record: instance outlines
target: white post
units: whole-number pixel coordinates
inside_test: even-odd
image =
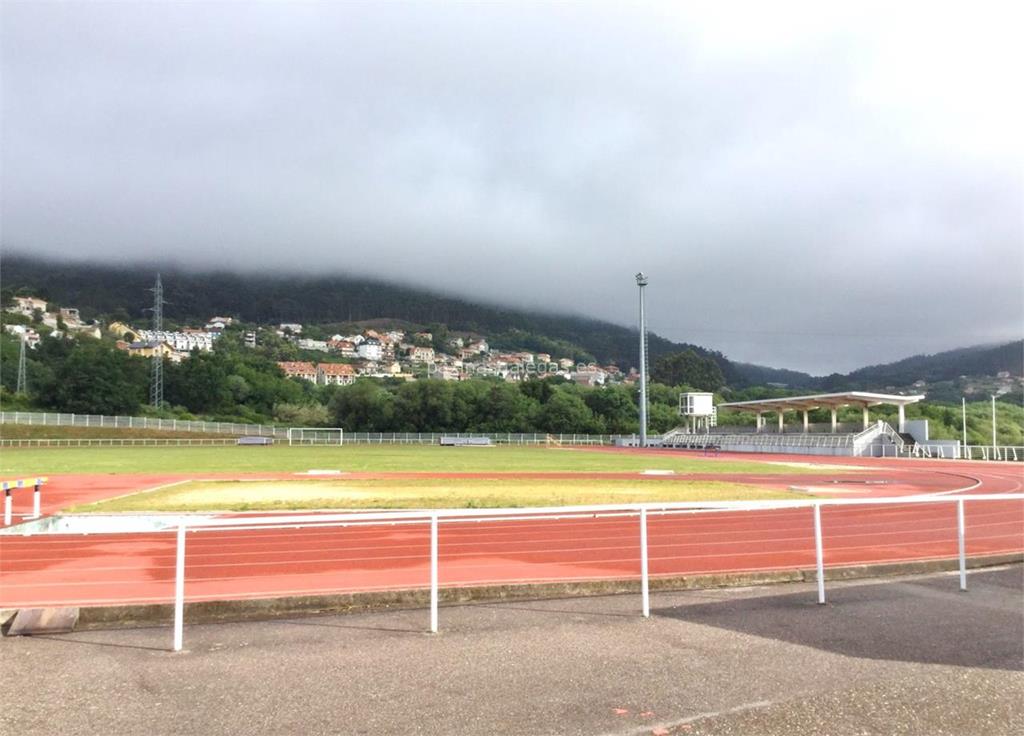
[[[4,503],[4,526],[10,526],[12,521],[12,509],[11,488],[4,487],[4,494],[5,498]]]
[[[431,633],[437,633],[438,629],[438,517],[436,513],[431,515],[430,538],[430,604],[431,608],[430,615],[430,629]]]
[[[898,431],[901,433],[905,432],[905,407],[902,403],[898,407]]]
[[[869,411],[866,405],[862,407],[863,429],[867,431],[869,424]]]
[[[183,642],[184,585],[185,571],[185,537],[186,529],[185,524],[178,525],[177,536],[175,586],[174,623],[174,639],[173,648],[175,652],[181,651]]]
[[[803,411],[803,433],[807,434],[809,431],[809,412],[806,408]]]
[[[34,488],[33,497],[33,517],[31,518],[38,519],[41,515],[41,483],[37,480]]]
[[[818,604],[825,604],[824,568],[823,563],[823,549],[821,519],[821,509],[820,504],[815,503],[813,508],[814,510],[814,522],[817,578],[818,598]]]
[[[837,430],[837,410],[834,406],[831,410],[831,432],[836,434]]]
[[[957,503],[957,517],[958,539],[960,590],[967,591],[966,571],[965,528],[964,499],[959,499]]]
[[[761,433],[764,425],[764,420],[762,412],[757,412],[756,417],[756,433]]]
[[[647,528],[647,511],[646,507],[642,507],[640,513],[640,531],[641,565],[642,603],[642,615],[646,618],[650,617],[649,596],[648,553]]]
[[[778,431],[780,435],[784,432],[784,414],[782,410],[777,411],[778,427]]]

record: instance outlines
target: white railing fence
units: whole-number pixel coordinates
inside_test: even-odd
[[[233,438],[76,438],[62,438],[58,439],[0,439],[0,447],[20,448],[101,447],[167,447],[190,446],[229,446],[238,444],[238,440]]]
[[[265,436],[287,441],[289,427],[269,425],[135,417],[36,412],[0,412],[0,424],[107,428],[230,434],[236,436]],[[545,433],[421,432],[345,432],[345,443],[372,444],[438,444],[441,437],[464,437],[489,438],[494,444],[521,444],[612,445],[616,439],[626,438],[633,435],[567,433],[555,434]],[[18,440],[12,439],[0,440],[0,446],[15,447],[46,446],[90,446],[117,445],[117,439],[99,438],[74,438],[68,445],[67,440],[33,439]],[[156,446],[162,442],[173,445],[171,438],[144,438],[146,445]],[[125,438],[123,446],[142,444]],[[231,444],[227,441],[215,440],[211,443]]]
[[[186,540],[189,533],[282,529],[311,529],[329,527],[391,526],[407,524],[428,524],[430,531],[429,555],[430,631],[436,633],[438,629],[439,575],[438,539],[442,525],[503,521],[558,520],[589,518],[636,518],[640,553],[641,611],[644,618],[650,614],[647,524],[649,517],[677,514],[711,514],[741,511],[760,511],[804,508],[812,512],[818,604],[825,604],[825,530],[821,517],[821,507],[926,504],[955,504],[960,590],[967,590],[965,511],[966,503],[1023,501],[1024,493],[947,496],[917,496],[864,499],[824,499],[812,501],[742,501],[659,503],[481,510],[469,509],[322,514],[299,514],[268,516],[221,518],[200,518],[167,530],[176,532],[173,645],[174,652],[182,650],[186,577]],[[126,533],[123,525],[109,531],[90,529],[89,534]],[[140,527],[139,532],[152,533],[151,528]]]
[[[0,424],[86,427],[120,429],[145,429],[163,431],[197,432],[214,434],[251,435],[278,437],[286,437],[287,428],[268,425],[143,417],[41,412],[13,412],[5,411],[0,413]]]

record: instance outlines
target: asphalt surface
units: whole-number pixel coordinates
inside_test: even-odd
[[[442,607],[440,634],[426,635],[427,611],[415,610],[254,623],[186,626],[184,653],[170,653],[170,628],[80,632],[59,636],[4,639],[0,644],[0,670],[6,683],[0,730],[4,734],[478,734],[902,734],[1024,734],[1024,590],[1021,565],[970,573],[968,593],[959,593],[955,574],[829,584],[829,604],[818,607],[813,587],[805,584],[653,594],[651,620],[640,619],[637,595]]]

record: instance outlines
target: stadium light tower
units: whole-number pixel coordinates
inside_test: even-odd
[[[639,443],[640,447],[647,447],[647,341],[645,315],[644,289],[648,284],[648,279],[643,272],[638,272],[635,277],[639,290],[639,311],[640,347],[640,403],[639,407],[640,431]]]

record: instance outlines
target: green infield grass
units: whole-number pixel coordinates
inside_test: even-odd
[[[645,455],[627,452],[603,452],[584,449],[517,446],[474,447],[450,447],[407,445],[351,445],[341,446],[235,446],[31,448],[3,448],[0,452],[0,475],[48,475],[62,473],[214,473],[301,472],[314,469],[368,472],[408,471],[437,472],[638,472],[646,469],[671,470],[677,473],[754,473],[758,474],[820,472],[828,466],[826,461],[817,467],[803,467],[778,463],[725,459],[688,454]]]
[[[313,509],[491,508],[649,502],[791,499],[804,497],[796,493],[735,483],[658,479],[620,481],[606,480],[564,480],[463,479],[314,480],[254,481],[189,481],[100,502],[74,507],[70,512],[172,512],[261,511]]]

